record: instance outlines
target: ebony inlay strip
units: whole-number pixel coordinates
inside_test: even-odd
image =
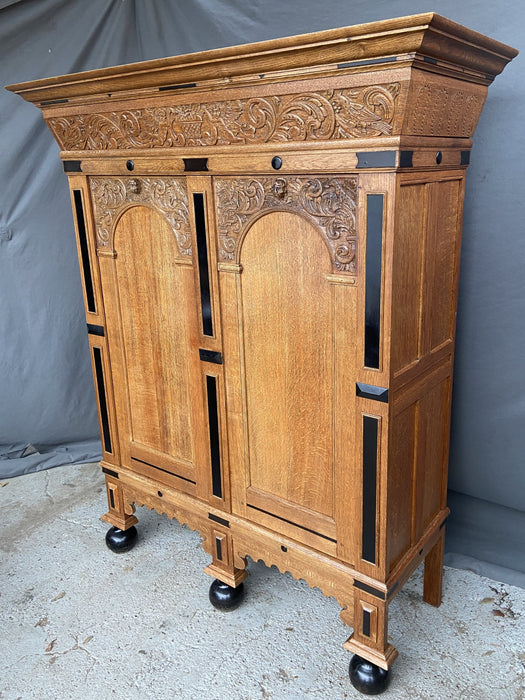
[[[385,57],[374,59],[365,60],[349,62],[347,63],[337,64],[338,69],[350,68],[358,66],[370,65],[395,62],[397,60],[397,56],[393,56],[389,57]]]
[[[437,59],[427,56],[423,56],[423,60],[426,62],[437,65],[438,62]]]
[[[376,505],[377,471],[378,422],[379,419],[364,415],[363,420],[363,463],[362,486],[362,559],[374,564],[376,560]]]
[[[375,588],[369,585],[354,579],[354,587],[366,592],[380,599],[385,600],[386,596],[385,592]]]
[[[199,357],[201,361],[209,362],[216,364],[222,364],[222,356],[220,352],[203,349],[199,347]]]
[[[367,226],[366,259],[365,306],[365,354],[364,363],[366,367],[379,369],[381,298],[382,258],[382,239],[384,194],[368,194],[367,199]]]
[[[90,263],[84,214],[81,190],[73,190],[75,210],[76,214],[82,265],[86,298],[87,308],[89,312],[96,313],[96,306],[95,302],[93,282]]]
[[[461,156],[460,165],[469,165],[470,163],[470,151],[466,150],[468,151],[461,151]]]
[[[114,495],[112,489],[109,489],[108,492],[109,492],[110,506],[111,508],[115,508]]]
[[[181,84],[166,86],[162,86],[157,89],[160,91],[166,91],[197,87],[197,83],[188,83],[186,84]]]
[[[357,155],[358,160],[357,165],[358,169],[389,167],[395,167],[396,163],[396,151],[376,151],[372,152],[358,152]]]
[[[148,462],[137,458],[133,456],[131,461],[140,463],[175,477],[178,479],[180,479],[193,484],[197,483],[195,481],[186,477],[180,475],[172,471],[162,468],[157,465]]]
[[[208,171],[208,158],[183,158],[185,172],[204,172]]]
[[[217,523],[229,528],[230,524],[228,520],[222,518],[211,513],[208,514],[208,519],[209,519]]]
[[[101,348],[93,347],[93,354],[95,369],[95,374],[99,400],[100,416],[102,427],[104,448],[106,452],[111,453],[112,449],[109,421],[103,370],[102,355]]]
[[[82,172],[81,164],[81,160],[71,160],[67,161],[63,161],[63,168],[64,172]]]
[[[206,221],[204,203],[204,195],[201,193],[194,193],[193,197],[197,242],[199,273],[201,300],[203,334],[209,336],[213,336],[213,330],[211,306],[209,268],[206,228]]]
[[[369,385],[361,383],[356,383],[356,396],[370,399],[386,403],[388,402],[388,388],[379,387],[374,385]]]
[[[117,479],[119,478],[119,474],[117,472],[110,470],[106,468],[102,468],[102,472],[112,477]]]
[[[303,530],[330,541],[337,544],[337,540],[333,539],[312,529],[302,526],[297,523],[255,506],[250,504],[246,504],[251,508],[260,512],[287,523],[299,528]]]
[[[222,562],[222,542],[220,538],[216,537],[216,551],[217,559],[221,560]]]
[[[87,326],[88,334],[97,336],[104,337],[105,334],[104,327],[99,325],[87,324]]]
[[[222,499],[222,480],[220,456],[219,427],[217,393],[217,377],[206,375],[207,400],[208,404],[208,416],[211,464],[212,480],[212,494]]]
[[[413,167],[413,151],[400,151],[399,167],[403,168],[408,167]]]
[[[42,106],[47,106],[51,105],[68,103],[68,99],[66,98],[61,98],[63,99],[59,99],[44,101],[39,104]]]
[[[363,621],[362,628],[364,637],[365,636],[370,637],[370,633],[371,619],[370,611],[366,610],[363,610]]]

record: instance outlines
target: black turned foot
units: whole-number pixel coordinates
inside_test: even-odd
[[[132,526],[124,531],[115,527],[111,527],[106,534],[106,544],[112,551],[117,553],[126,552],[133,548],[136,543],[138,534],[135,526]]]
[[[357,690],[365,694],[372,695],[376,695],[381,693],[387,688],[389,681],[389,672],[357,655],[354,655],[350,661],[349,672],[351,683]]]
[[[209,597],[210,601],[215,608],[224,611],[230,611],[236,609],[242,602],[244,595],[244,588],[242,582],[235,588],[224,583],[217,579],[215,579],[212,583],[209,590]]]

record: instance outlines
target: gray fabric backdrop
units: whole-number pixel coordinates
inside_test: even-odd
[[[523,59],[520,55],[492,85],[475,137],[467,181],[460,288],[450,470],[450,504],[453,510],[447,537],[447,562],[525,586],[525,369],[525,335],[524,136],[522,121],[524,96]],[[55,142],[35,107],[0,89],[0,478],[71,462],[91,461],[100,458],[95,405],[68,193]],[[250,0],[0,0],[0,85],[129,62],[249,42],[432,10],[522,50],[524,46],[525,6],[514,0],[502,6],[488,0],[434,0],[431,6],[417,0]]]

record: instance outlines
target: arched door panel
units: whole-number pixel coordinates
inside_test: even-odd
[[[313,225],[300,216],[284,212],[272,212],[255,222],[245,236],[241,252],[241,320],[244,363],[244,388],[246,400],[248,447],[247,502],[256,507],[279,513],[290,512],[289,505],[333,519],[333,436],[332,413],[333,357],[331,291],[325,275],[330,271],[330,259],[326,245]]]

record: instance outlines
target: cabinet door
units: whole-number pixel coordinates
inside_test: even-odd
[[[355,398],[355,218],[357,183],[355,178],[285,176],[277,178],[220,178],[215,181],[220,264],[221,304],[226,377],[233,509],[244,516],[334,554],[340,537],[341,489],[345,489],[353,468],[353,417]]]
[[[184,178],[150,177],[92,177],[90,181],[97,234],[97,244],[106,316],[108,343],[115,394],[119,440],[123,464],[162,481],[172,483],[192,493],[197,492],[198,470],[205,440],[202,385],[198,351],[198,312],[187,187]]]

